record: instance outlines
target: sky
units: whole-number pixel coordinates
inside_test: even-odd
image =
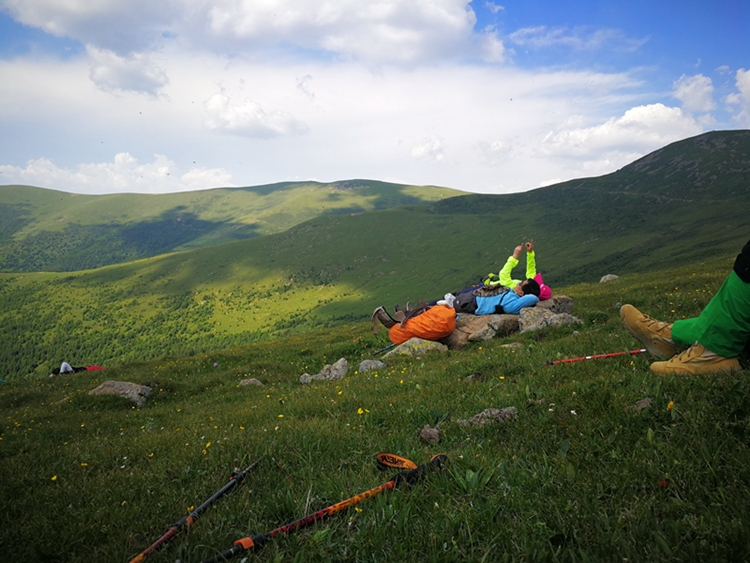
[[[750,129],[750,3],[745,0],[627,0],[490,0],[127,0],[0,0],[0,184],[25,184],[82,194],[169,193],[221,187],[253,186],[286,181],[371,179],[418,185],[436,185],[477,193],[518,193],[565,180],[608,174],[667,144],[713,130]]]

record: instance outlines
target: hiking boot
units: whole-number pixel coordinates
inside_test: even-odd
[[[632,305],[626,304],[621,307],[620,314],[623,324],[630,334],[643,344],[648,352],[652,355],[664,359],[670,358],[679,351],[672,339],[671,334],[672,324],[659,321],[641,313]]]
[[[685,351],[665,362],[654,362],[651,366],[651,370],[660,375],[679,374],[701,375],[722,372],[729,372],[741,369],[739,362],[737,358],[727,358],[717,355],[697,342]]]

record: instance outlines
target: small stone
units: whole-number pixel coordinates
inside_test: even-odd
[[[419,435],[419,439],[425,441],[429,443],[435,444],[439,442],[440,436],[440,431],[438,427],[432,428],[428,425],[425,425],[420,431]]]
[[[381,369],[386,367],[386,364],[380,361],[376,360],[363,360],[360,364],[358,371],[360,373],[364,373],[370,371]]]
[[[456,422],[462,426],[476,427],[481,426],[500,423],[510,419],[516,419],[518,412],[516,407],[507,407],[502,409],[492,408],[487,409],[467,420],[457,419]]]
[[[639,400],[635,404],[628,406],[625,410],[629,412],[640,412],[645,409],[650,408],[653,402],[651,398],[646,397],[646,398]]]
[[[263,387],[265,385],[257,379],[255,378],[250,378],[248,379],[244,379],[240,381],[240,385],[245,385],[243,386],[252,385],[259,386]]]

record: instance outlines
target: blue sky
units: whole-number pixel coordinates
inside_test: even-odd
[[[519,192],[573,178],[607,174],[667,144],[712,130],[750,128],[750,3],[745,1],[628,2],[512,0],[505,2],[450,0],[330,0],[313,4],[307,0],[129,0],[0,0],[0,184],[27,184],[79,193],[158,193],[303,180],[329,181],[356,178],[439,185],[479,193]]]

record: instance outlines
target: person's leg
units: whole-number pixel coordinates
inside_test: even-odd
[[[743,282],[735,272],[731,272],[717,293],[706,306],[698,317],[675,322],[672,327],[671,334],[673,341],[679,346],[691,345],[698,341],[707,349],[721,357],[734,358],[740,354],[750,338],[750,284]]]

